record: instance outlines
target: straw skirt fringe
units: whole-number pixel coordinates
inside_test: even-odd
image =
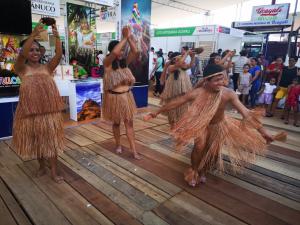
[[[17,109],[14,122],[13,131],[13,146],[19,156],[24,160],[34,159],[41,158],[51,158],[57,156],[58,152],[62,152],[64,145],[64,139],[63,118],[61,113],[59,112],[36,115],[24,117],[21,116],[21,111]]]
[[[177,80],[174,79],[174,74],[170,74],[166,82],[164,90],[161,96],[161,103],[162,105],[166,104],[177,97],[181,96],[188,92],[188,91],[192,90],[192,85],[189,77],[184,70],[180,70],[180,73]],[[187,103],[177,108],[164,113],[168,118],[169,123],[172,124],[176,123],[187,110],[189,106],[189,104]]]
[[[133,120],[133,118],[137,110],[136,111],[136,106],[134,98],[132,92],[130,91],[126,93],[120,94],[112,94],[106,91],[104,94],[102,113],[103,111],[103,119],[111,121],[115,123],[119,123],[123,121],[128,121]]]

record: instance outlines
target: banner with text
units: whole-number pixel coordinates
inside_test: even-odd
[[[56,17],[60,16],[60,0],[31,0],[31,9],[33,14],[38,14],[46,16]]]

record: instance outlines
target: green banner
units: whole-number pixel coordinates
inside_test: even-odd
[[[154,37],[158,37],[175,36],[192,36],[196,28],[197,27],[185,27],[181,28],[176,28],[158,29],[154,29]]]

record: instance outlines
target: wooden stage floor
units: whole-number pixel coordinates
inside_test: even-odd
[[[154,225],[240,225],[244,224],[267,225],[300,224],[300,142],[299,133],[290,132],[286,143],[275,143],[270,146],[266,156],[260,156],[254,164],[243,170],[243,174],[235,174],[228,171],[225,175],[209,174],[207,183],[196,188],[189,188],[183,180],[183,172],[189,165],[190,148],[186,148],[184,154],[178,155],[173,149],[173,142],[169,135],[169,128],[165,117],[161,116],[149,122],[143,122],[139,114],[134,123],[138,149],[144,158],[139,161],[132,159],[127,150],[121,155],[115,154],[110,124],[101,120],[77,126],[65,128],[66,144],[66,149],[59,157],[59,167],[66,180],[61,184],[56,184],[47,176],[37,178],[34,174],[38,167],[37,160],[23,162],[10,147],[10,140],[0,143],[0,225],[27,225],[31,224],[40,225],[94,225],[98,224],[109,225],[115,224],[122,225],[135,225],[139,224]],[[124,134],[121,138],[126,149],[128,145]],[[273,126],[269,128],[272,132],[276,130]]]

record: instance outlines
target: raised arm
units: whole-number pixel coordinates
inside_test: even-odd
[[[128,65],[137,58],[138,54],[138,49],[137,49],[135,41],[133,35],[132,35],[129,33],[130,36],[128,38],[128,40],[127,38],[130,47],[130,51],[126,61],[127,65]]]
[[[54,56],[47,65],[47,66],[51,73],[52,72],[53,72],[59,64],[62,57],[62,45],[60,39],[59,34],[57,30],[56,24],[53,24],[52,27],[53,36],[55,37],[55,54]]]
[[[122,50],[125,46],[127,42],[128,38],[130,35],[130,29],[128,27],[124,27],[122,30],[122,34],[123,34],[122,40],[118,43],[110,53],[104,60],[104,67],[110,67],[112,63],[117,57],[121,52]]]
[[[20,53],[17,58],[14,66],[15,68],[15,72],[18,74],[24,70],[25,66],[26,58],[27,60],[33,41],[34,43],[35,38],[43,31],[44,31],[43,26],[45,26],[41,23],[38,23],[37,25],[32,32],[25,42]]]
[[[184,61],[183,63],[181,67],[181,68],[185,69],[189,69],[192,68],[195,63],[195,53],[194,52],[190,50],[188,53],[189,54],[191,58],[191,62],[188,64],[187,65]]]
[[[234,52],[233,54],[233,51],[229,51],[220,61],[219,63],[220,65],[224,65],[224,64],[227,60],[228,58],[233,56]]]
[[[178,107],[186,103],[194,100],[197,96],[197,90],[192,90],[184,95],[176,98],[171,101],[165,105],[155,112],[153,112],[145,116],[144,119],[146,121],[152,119],[150,118],[154,118],[161,113],[169,111]]]

